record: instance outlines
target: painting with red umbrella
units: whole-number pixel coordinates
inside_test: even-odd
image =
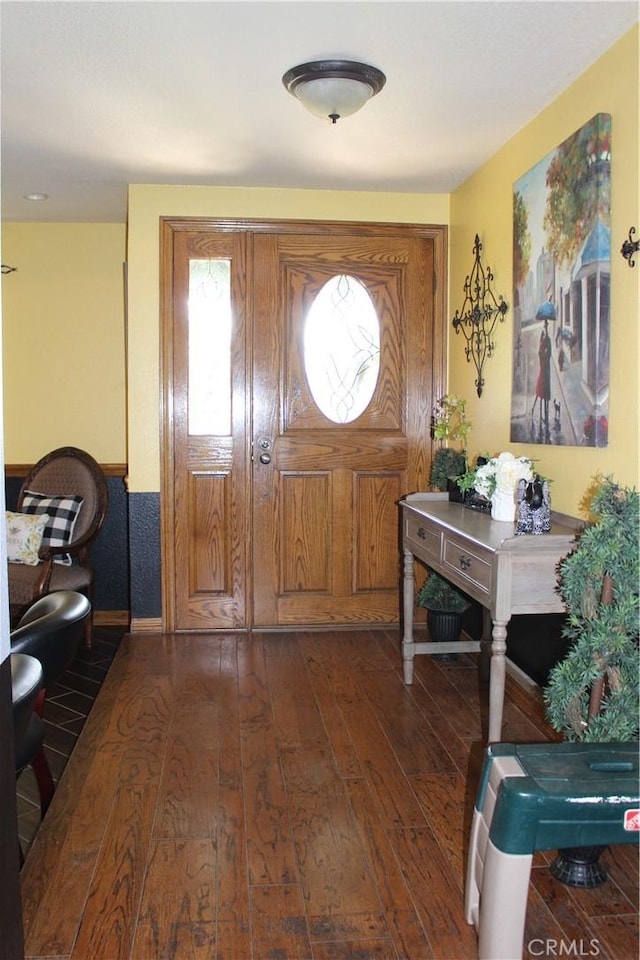
[[[608,441],[610,275],[611,115],[599,113],[515,182],[513,192],[514,339],[511,420],[511,440],[528,443],[604,447]]]

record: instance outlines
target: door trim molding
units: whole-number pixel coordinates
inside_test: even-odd
[[[172,632],[175,626],[175,605],[174,592],[168,580],[169,570],[175,567],[173,534],[169,531],[173,524],[175,496],[174,447],[175,443],[172,399],[173,369],[173,354],[172,339],[169,335],[173,313],[174,264],[173,247],[173,233],[180,228],[176,222],[161,217],[160,226],[160,385],[161,393],[160,416],[160,555],[161,577],[161,628],[163,632]]]

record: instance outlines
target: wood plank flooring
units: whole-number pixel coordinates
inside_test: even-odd
[[[483,750],[487,695],[482,662],[471,656],[417,658],[413,686],[403,684],[397,631],[130,637],[124,638],[63,775],[51,807],[30,850],[22,874],[26,953],[29,960],[286,960],[463,960],[477,956],[476,934],[463,919],[463,893],[468,834]],[[596,956],[610,960],[627,960],[638,955],[638,856],[635,847],[613,847],[602,858],[611,877],[603,887],[588,891],[569,889],[551,878],[547,867],[551,854],[536,854],[530,887],[524,957]],[[548,738],[537,704],[508,683],[503,740],[531,742]]]

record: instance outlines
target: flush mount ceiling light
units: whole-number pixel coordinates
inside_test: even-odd
[[[385,75],[377,68],[360,62],[343,60],[321,60],[302,64],[292,68],[284,74],[282,81],[287,90],[301,102],[310,113],[320,118],[329,119],[335,124],[338,119],[352,115],[364,106],[367,101],[381,91],[386,81]]]

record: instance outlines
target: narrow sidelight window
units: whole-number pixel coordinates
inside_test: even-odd
[[[188,335],[189,370],[188,395],[188,431],[190,435],[231,435],[231,334],[230,259],[190,259],[189,264]]]

